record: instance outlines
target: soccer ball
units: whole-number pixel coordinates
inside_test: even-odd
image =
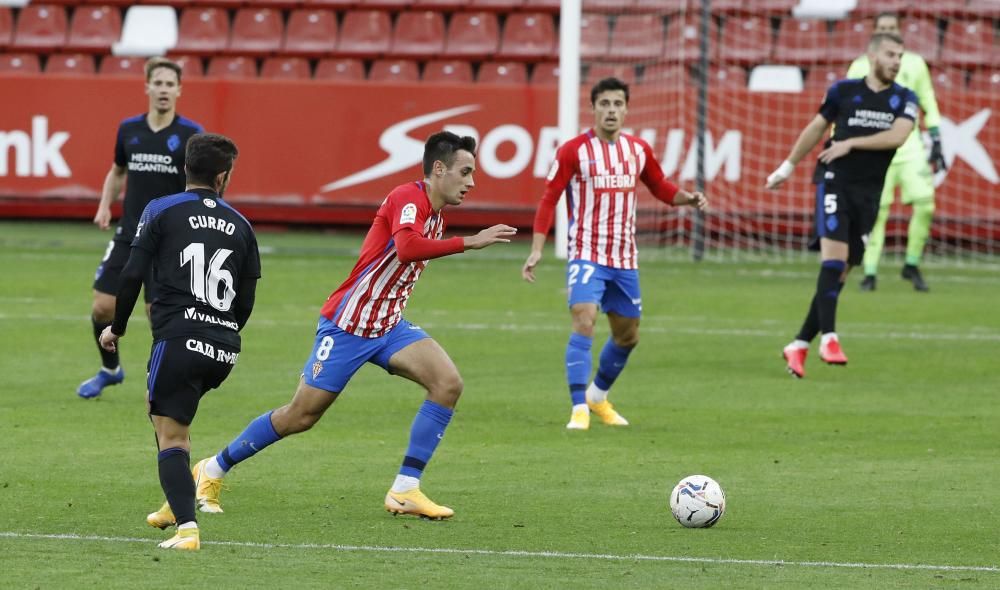
[[[704,475],[691,475],[681,480],[674,488],[670,496],[670,508],[673,515],[680,524],[688,528],[708,528],[716,524],[724,515],[726,502],[725,493],[717,482],[711,478]]]

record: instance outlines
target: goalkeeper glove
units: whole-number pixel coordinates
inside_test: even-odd
[[[942,171],[947,169],[947,165],[943,153],[940,133],[937,127],[928,129],[931,140],[931,148],[928,160],[930,163],[934,172]]]

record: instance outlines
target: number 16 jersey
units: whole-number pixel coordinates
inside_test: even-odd
[[[233,304],[241,281],[260,278],[260,259],[255,235],[249,222],[237,211],[210,189],[194,189],[189,191],[156,199],[149,203],[141,215],[132,247],[148,251],[153,257],[153,275],[159,289],[151,310],[152,333],[154,341],[183,337],[198,337],[239,349],[240,337]]]

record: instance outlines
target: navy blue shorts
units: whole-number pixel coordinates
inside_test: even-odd
[[[429,337],[421,328],[403,320],[385,335],[375,338],[366,338],[347,333],[326,317],[321,317],[318,324],[316,337],[312,351],[303,369],[305,383],[313,387],[336,393],[341,392],[356,372],[368,361],[389,371],[389,360],[397,352],[411,344]]]

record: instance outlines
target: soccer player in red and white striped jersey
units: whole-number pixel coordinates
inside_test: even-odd
[[[414,286],[428,260],[509,241],[517,230],[500,223],[471,236],[441,239],[445,226],[442,214],[443,207],[460,205],[474,185],[475,139],[441,131],[427,139],[423,159],[424,180],[400,185],[389,194],[380,207],[350,276],[328,299],[322,309],[312,352],[305,365],[296,393],[289,404],[258,417],[218,455],[200,461],[194,469],[198,483],[198,500],[203,512],[221,512],[218,502],[222,478],[231,468],[284,437],[310,429],[324,414],[360,367],[368,361],[423,386],[428,394],[412,425],[409,444],[399,472],[385,499],[385,509],[396,514],[411,514],[432,519],[451,518],[453,509],[434,503],[419,490],[420,478],[445,431],[464,385],[456,367],[443,348],[419,328],[401,317]]]
[[[565,191],[570,215],[567,281],[572,330],[566,353],[566,369],[573,409],[568,429],[588,429],[592,410],[607,424],[623,426],[629,424],[607,401],[608,390],[623,369],[630,353],[637,343],[641,308],[635,228],[637,200],[636,185],[640,180],[657,199],[674,206],[687,205],[704,210],[708,201],[702,193],[682,190],[666,178],[649,145],[640,138],[622,132],[629,98],[628,85],[615,78],[606,78],[598,82],[590,91],[595,120],[594,127],[561,146],[549,173],[547,187],[536,214],[531,252],[522,269],[523,279],[534,283],[534,269],[539,261],[560,195]],[[602,350],[597,372],[588,388],[592,366],[591,349],[594,327],[599,309],[607,314],[612,333]]]

